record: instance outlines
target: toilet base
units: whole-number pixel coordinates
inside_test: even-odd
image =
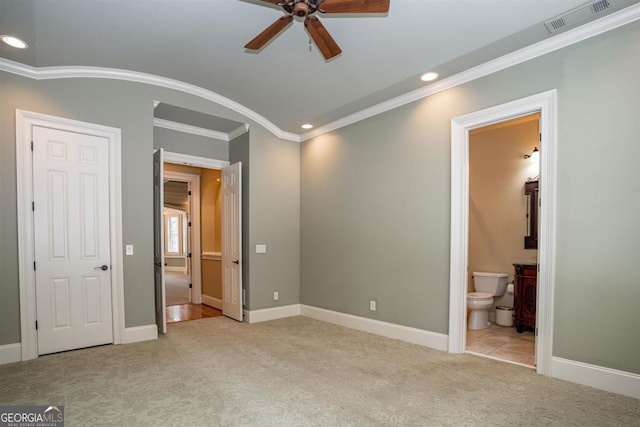
[[[468,317],[468,330],[479,330],[489,328],[490,324],[488,320],[488,309],[483,310],[470,310]]]

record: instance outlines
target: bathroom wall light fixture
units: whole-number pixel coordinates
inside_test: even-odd
[[[535,147],[532,152],[531,154],[527,154],[523,155],[523,159],[530,159],[534,161],[540,160],[539,159],[539,149],[536,147]]]

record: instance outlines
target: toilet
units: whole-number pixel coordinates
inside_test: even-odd
[[[489,325],[489,310],[493,306],[494,300],[494,296],[500,296],[504,295],[507,285],[507,273],[473,272],[473,276],[476,292],[467,293],[467,309],[469,310],[468,321],[468,329],[473,330],[486,329]]]

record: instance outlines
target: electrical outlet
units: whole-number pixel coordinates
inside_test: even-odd
[[[279,293],[278,291],[274,291],[273,296],[273,300],[275,301],[279,300]]]
[[[369,310],[372,311],[376,311],[377,307],[377,301],[374,299],[370,299],[369,304]]]
[[[126,255],[133,255],[134,253],[134,249],[132,244],[127,244],[126,247]]]

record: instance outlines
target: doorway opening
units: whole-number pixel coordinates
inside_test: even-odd
[[[229,165],[230,162],[166,152],[161,147],[153,154],[154,175],[153,179],[154,233],[154,277],[156,320],[159,333],[163,334],[167,332],[167,315],[165,273],[165,237],[163,210],[164,212],[164,182],[166,178],[170,180],[181,179],[190,183],[191,194],[190,201],[191,223],[194,229],[191,234],[192,239],[191,250],[189,258],[191,262],[192,304],[202,304],[203,300],[208,301],[213,305],[216,298],[210,295],[203,295],[201,282],[202,276],[201,264],[205,255],[201,250],[200,213],[200,175],[193,173],[169,171],[164,171],[166,162],[180,168],[189,167],[215,169],[220,179],[218,192],[220,196],[219,210],[220,223],[219,230],[221,251],[219,255],[221,275],[221,310],[223,315],[239,321],[243,321],[242,252],[242,195],[241,162]],[[206,170],[200,170],[201,175],[206,175]],[[207,218],[211,218],[213,214],[207,213]]]
[[[166,295],[165,306],[167,323],[172,323],[222,315],[221,224],[221,170],[165,162],[163,170],[164,190],[163,208],[164,262],[165,287]]]
[[[551,90],[539,94],[475,112],[452,119],[451,126],[451,234],[449,332],[448,349],[450,353],[462,353],[466,352],[467,304],[469,273],[469,148],[470,132],[474,129],[537,113],[540,114],[540,132],[539,136],[540,170],[538,216],[539,214],[537,273],[535,302],[537,309],[535,319],[535,362],[537,374],[551,375],[553,332],[553,299],[555,279],[555,236],[557,113],[557,90]]]
[[[535,368],[535,335],[536,291],[538,254],[537,247],[537,216],[532,210],[534,201],[527,190],[537,186],[540,176],[538,155],[532,156],[532,152],[539,153],[539,112],[498,123],[469,130],[469,157],[468,282],[466,344],[465,352]]]

